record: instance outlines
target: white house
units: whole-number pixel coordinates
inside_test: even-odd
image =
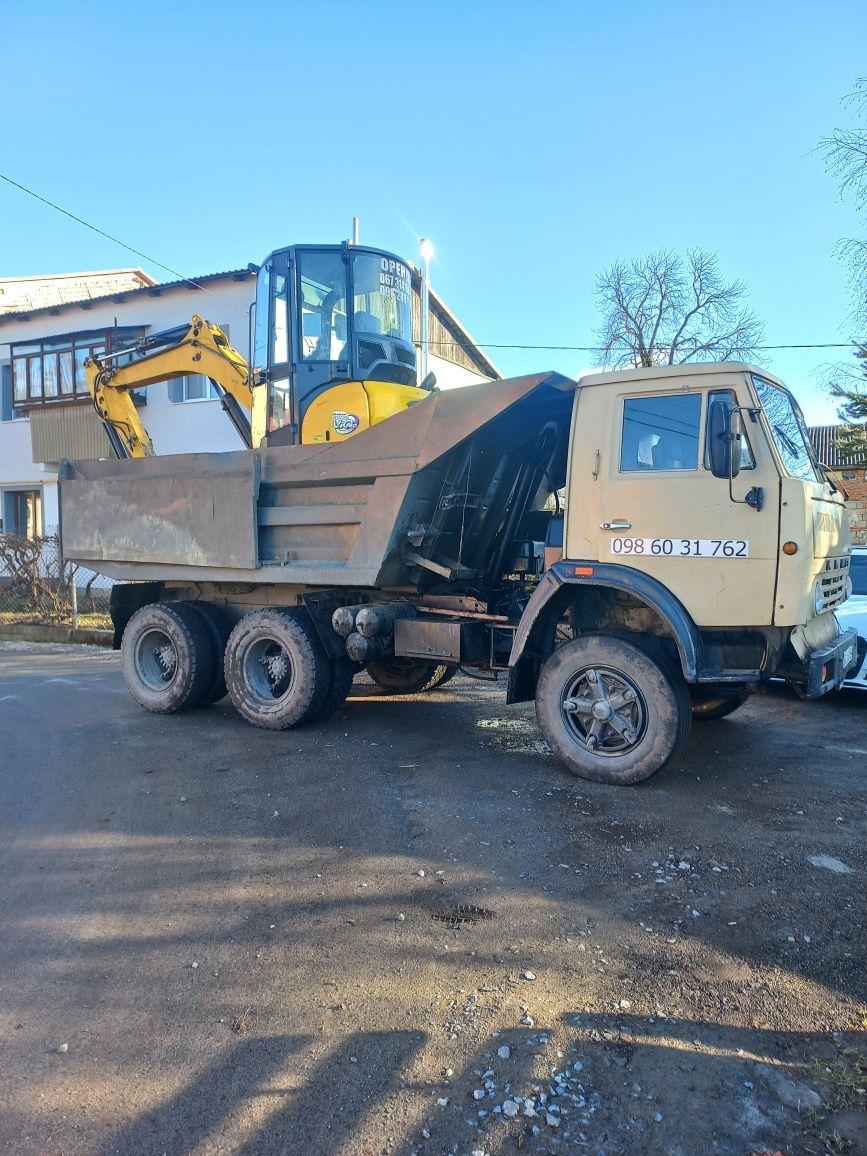
[[[250,310],[255,294],[255,275],[247,268],[158,285],[139,269],[0,280],[0,531],[31,536],[53,532],[58,522],[57,473],[59,460],[110,456],[108,440],[91,404],[84,377],[83,362],[92,352],[121,350],[141,336],[188,323],[195,312],[218,324],[228,333],[231,344],[250,359]],[[142,417],[158,454],[240,449],[241,442],[205,377],[189,377],[142,391]],[[501,376],[438,297],[430,293],[429,365],[442,389],[494,379]],[[415,272],[413,300],[414,328],[418,345],[420,329],[420,285]]]

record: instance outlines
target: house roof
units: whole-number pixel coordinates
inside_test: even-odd
[[[867,426],[865,426],[865,449],[864,453],[848,454],[841,454],[835,444],[842,428],[839,424],[823,426],[808,427],[808,434],[821,462],[831,468],[867,466]]]
[[[138,267],[0,278],[0,315],[15,316],[44,308],[53,308],[64,304],[103,298],[119,292],[133,291],[156,284],[154,279]]]
[[[238,270],[232,270],[168,282],[156,282],[146,274],[141,275],[147,282],[139,287],[110,290],[97,296],[107,298],[120,302],[144,296],[159,296],[163,291],[181,288],[195,290],[210,282],[229,279],[237,281],[245,280],[251,276],[251,269],[245,268]],[[7,322],[32,320],[47,315],[56,315],[64,309],[82,308],[89,307],[96,298],[90,296],[73,300],[61,301],[48,305],[12,312],[0,313],[0,326]],[[80,273],[79,277],[89,276]]]

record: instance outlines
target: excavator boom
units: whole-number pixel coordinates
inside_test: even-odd
[[[85,364],[87,384],[97,412],[102,419],[115,452],[119,458],[140,458],[154,456],[153,444],[139,416],[129,391],[196,373],[208,377],[216,389],[224,408],[247,446],[252,446],[249,415],[252,410],[255,376],[243,355],[233,348],[220,327],[194,314],[191,324],[144,337],[133,346],[98,358],[88,358]]]

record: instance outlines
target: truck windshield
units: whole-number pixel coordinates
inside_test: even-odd
[[[369,333],[387,336],[412,346],[412,308],[411,277],[409,267],[398,259],[384,255],[357,251],[352,253],[353,299],[355,329],[358,334]]]
[[[785,390],[774,385],[753,374],[751,378],[756,389],[785,468],[790,476],[806,481],[822,481],[819,467],[810,443],[803,418],[792,396]]]

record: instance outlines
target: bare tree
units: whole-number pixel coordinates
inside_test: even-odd
[[[763,325],[743,303],[747,291],[742,281],[726,283],[720,273],[716,255],[700,249],[691,249],[684,259],[671,250],[660,250],[629,262],[619,260],[596,279],[597,298],[604,320],[598,331],[598,356],[603,365],[639,367],[695,361],[748,360],[763,338]]]
[[[857,79],[853,90],[841,103],[863,122],[852,129],[835,129],[832,135],[819,143],[818,149],[825,159],[826,170],[837,179],[841,198],[853,200],[856,213],[863,214],[867,208],[867,128],[863,127],[867,119],[867,77]],[[853,296],[852,321],[860,328],[867,325],[867,240],[861,237],[850,237],[838,242],[837,253],[848,265]]]

